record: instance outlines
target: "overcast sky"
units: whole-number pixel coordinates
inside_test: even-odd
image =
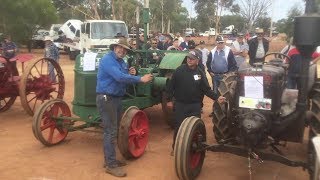
[[[286,18],[287,18],[288,11],[294,6],[296,5],[301,6],[301,9],[304,13],[304,7],[305,5],[303,0],[272,0],[273,4],[272,6],[273,8],[273,13],[272,17],[275,22],[281,19]],[[193,7],[192,0],[183,0],[184,4],[184,6],[189,10],[187,11],[191,12],[192,17],[196,16],[196,13]],[[271,9],[272,9],[271,6],[270,9],[268,12],[271,17],[272,12]]]

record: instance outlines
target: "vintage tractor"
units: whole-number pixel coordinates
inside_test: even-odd
[[[65,83],[62,71],[60,67],[54,60],[47,58],[43,58],[31,60],[33,56],[30,54],[20,54],[11,59],[7,59],[1,56],[0,57],[0,112],[3,112],[7,110],[12,106],[15,101],[17,96],[20,96],[22,106],[29,115],[33,115],[36,108],[46,101],[50,99],[63,98],[64,92],[64,87]],[[22,63],[22,76],[19,76],[19,73],[16,64],[17,61]],[[28,61],[28,66],[24,69],[24,63]],[[48,66],[51,66],[50,71],[49,70]]]
[[[225,152],[230,153],[248,158],[249,176],[251,180],[252,168],[252,158],[261,163],[265,160],[275,161],[293,167],[302,167],[308,170],[312,179],[315,171],[314,160],[315,162],[315,152],[311,140],[316,134],[320,133],[320,79],[317,79],[316,72],[316,64],[310,65],[311,55],[320,43],[320,36],[317,29],[320,29],[320,17],[311,17],[303,16],[296,18],[295,35],[294,39],[297,46],[303,57],[300,75],[300,82],[301,86],[296,90],[286,88],[286,80],[287,66],[281,63],[281,59],[275,58],[267,63],[261,64],[241,70],[235,73],[229,73],[225,75],[219,87],[219,94],[227,98],[227,102],[223,104],[214,103],[213,124],[213,133],[218,144],[210,145],[205,142],[207,138],[205,124],[200,118],[194,117],[190,117],[184,120],[178,132],[174,152],[175,169],[177,176],[181,179],[195,179],[200,172],[204,161],[206,151],[221,152]],[[305,127],[309,128],[309,141],[307,158],[306,162],[290,159],[284,155],[280,147],[286,142],[291,142],[302,143]],[[277,56],[279,53],[270,53],[265,56]]]
[[[118,146],[123,156],[127,158],[136,157],[140,157],[144,152],[148,142],[149,128],[147,114],[142,110],[154,105],[161,104],[163,109],[164,114],[167,118],[170,125],[171,119],[172,108],[169,104],[165,90],[168,80],[172,73],[183,61],[187,52],[167,52],[159,64],[149,64],[145,55],[148,53],[165,53],[160,51],[147,51],[141,50],[133,53],[126,59],[129,63],[137,68],[138,75],[142,76],[148,73],[152,73],[154,77],[153,82],[146,84],[128,85],[125,97],[122,99],[123,111],[124,111],[119,128]],[[96,81],[99,62],[102,57],[106,52],[102,52],[92,59],[87,59],[86,55],[80,55],[76,58],[74,73],[74,98],[72,102],[72,113],[79,117],[71,117],[71,111],[66,102],[61,99],[57,99],[51,100],[43,104],[36,112],[33,117],[33,123],[32,127],[34,135],[41,143],[47,146],[51,146],[62,142],[66,137],[69,132],[80,130],[92,131],[92,126],[95,129],[101,129],[101,120],[96,105]],[[88,68],[88,62],[94,62],[95,66],[92,69]]]

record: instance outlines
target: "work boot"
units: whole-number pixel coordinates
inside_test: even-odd
[[[124,161],[120,160],[116,160],[117,166],[120,167],[126,166],[128,164]],[[107,163],[105,162],[103,165],[104,169],[105,168],[107,167]]]
[[[126,176],[126,172],[120,167],[112,167],[114,168],[107,167],[105,171],[105,172],[117,177],[124,177]]]

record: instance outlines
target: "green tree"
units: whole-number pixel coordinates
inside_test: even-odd
[[[300,7],[296,5],[297,6],[293,6],[288,12],[288,18],[286,19],[282,19],[278,21],[275,25],[276,26],[278,31],[282,33],[286,33],[287,34],[287,38],[289,38],[293,36],[294,21],[294,17],[302,15],[302,12]]]
[[[55,8],[49,0],[21,0],[17,1],[7,0],[2,0],[0,8],[0,31],[11,35],[13,40],[22,43],[27,44],[31,39],[33,34],[40,28],[49,27],[50,24],[55,23],[57,19],[56,10]]]

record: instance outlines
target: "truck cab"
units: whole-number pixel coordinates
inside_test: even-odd
[[[117,43],[119,37],[128,37],[128,30],[126,25],[125,22],[121,21],[113,20],[89,20],[84,22],[81,26],[81,34],[80,38],[81,50],[82,53],[93,50],[104,50],[108,49],[111,44]]]

